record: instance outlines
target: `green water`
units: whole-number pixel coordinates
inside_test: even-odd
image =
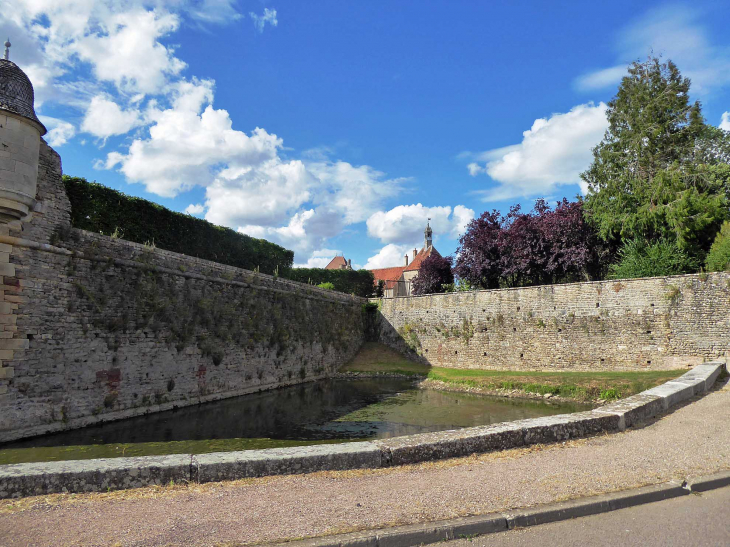
[[[501,398],[465,393],[416,389],[413,380],[392,378],[374,378],[351,380],[326,380],[168,411],[0,445],[0,464],[191,453],[196,454],[309,445],[381,438],[444,430],[585,410],[591,407],[578,404],[552,404],[540,401]]]

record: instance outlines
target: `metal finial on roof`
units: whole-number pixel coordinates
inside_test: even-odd
[[[4,44],[5,48],[4,54],[4,58],[5,60],[9,60],[9,50],[11,46],[11,44],[8,38]]]

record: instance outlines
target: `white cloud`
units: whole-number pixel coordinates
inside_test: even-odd
[[[259,33],[263,32],[264,28],[267,23],[274,27],[278,26],[277,13],[276,9],[265,8],[263,15],[260,16],[253,12],[250,12],[249,14],[253,21],[255,27]]]
[[[602,69],[582,75],[575,80],[574,84],[576,88],[582,91],[586,91],[598,89],[603,89],[607,87],[616,86],[627,73],[628,63],[604,69]]]
[[[328,249],[324,249],[320,249],[313,251],[307,261],[303,263],[295,263],[294,268],[325,268],[336,255],[342,255],[342,252],[338,250]]]
[[[405,265],[405,255],[408,254],[410,260],[412,256],[412,250],[418,245],[400,245],[391,243],[385,246],[376,254],[370,257],[363,268],[369,270],[383,268],[401,266]]]
[[[591,150],[602,138],[608,126],[605,112],[607,107],[603,102],[597,105],[591,103],[577,106],[567,113],[554,114],[549,118],[536,119],[531,128],[523,133],[524,137],[520,145],[506,148],[507,152],[487,162],[483,169],[491,178],[501,184],[495,188],[482,192],[485,201],[499,201],[521,196],[547,195],[558,184],[582,184],[579,174],[589,166],[592,158]],[[470,172],[474,172],[475,168],[469,167]]]
[[[149,138],[135,139],[130,146],[127,154],[112,153],[107,156],[106,169],[120,165],[120,170],[130,182],[143,183],[148,191],[167,197],[172,197],[197,185],[204,186],[210,185],[217,175],[221,175],[221,182],[245,175],[247,169],[254,165],[270,164],[277,156],[277,150],[281,145],[281,140],[259,128],[255,129],[250,136],[243,132],[232,129],[232,122],[226,110],[215,110],[209,102],[212,98],[211,82],[195,80],[178,84],[172,107],[164,110],[152,109],[146,114],[153,124],[149,129]]]
[[[185,208],[184,213],[185,213],[189,215],[197,215],[201,214],[205,211],[205,207],[201,204],[190,204]]]
[[[120,170],[128,182],[143,184],[147,191],[170,198],[197,186],[204,188],[205,202],[191,204],[185,211],[203,215],[211,221],[276,241],[296,251],[298,256],[309,256],[313,250],[325,248],[327,239],[340,233],[346,226],[363,221],[382,208],[384,201],[398,195],[407,179],[393,179],[367,165],[355,165],[331,157],[332,151],[325,148],[299,159],[285,158],[282,139],[260,127],[246,132],[235,129],[227,110],[213,108],[214,81],[182,76],[187,64],[180,58],[178,46],[170,46],[168,40],[185,25],[224,24],[239,18],[234,0],[18,0],[13,9],[0,12],[0,31],[8,29],[18,36],[22,54],[16,59],[32,78],[37,94],[37,108],[45,101],[70,106],[79,112],[81,130],[101,139],[132,132],[133,138],[95,162],[95,168]],[[251,14],[256,30],[278,25],[276,9],[266,8],[261,15]],[[59,125],[49,136],[57,144],[73,135],[73,125]]]
[[[40,116],[41,122],[45,125],[48,130],[44,138],[51,147],[60,147],[70,140],[76,133],[76,129],[72,124],[56,118],[45,116]]]
[[[679,5],[673,5],[648,11],[644,16],[632,22],[619,33],[615,46],[619,62],[615,66],[596,70],[581,76],[575,80],[576,87],[581,90],[601,89],[617,85],[620,81],[631,61],[644,58],[651,53],[673,60],[683,74],[691,79],[693,92],[702,95],[730,84],[730,44],[713,44],[706,27],[698,22],[700,11]]]
[[[175,56],[172,49],[161,44],[159,39],[177,30],[180,20],[178,16],[168,12],[139,9],[126,12],[114,14],[100,21],[99,31],[79,38],[71,48],[82,60],[91,63],[97,79],[114,83],[118,89],[129,92],[158,93],[172,76],[177,76],[187,65]]]
[[[256,225],[239,226],[238,231],[259,238],[263,238],[280,244],[294,251],[296,256],[306,255],[311,253],[313,249],[320,248],[326,240],[337,235],[342,231],[344,224],[340,213],[324,208],[302,210],[294,214],[290,219],[287,225],[279,227],[275,227]]]
[[[124,134],[142,123],[141,117],[139,111],[135,110],[122,110],[117,103],[104,96],[100,95],[94,97],[91,101],[88,107],[81,126],[81,130],[100,138],[105,139],[111,136]]]
[[[383,243],[402,243],[423,240],[427,219],[431,218],[430,222],[435,238],[442,235],[455,240],[463,231],[466,225],[474,216],[474,211],[458,204],[453,210],[450,206],[434,207],[426,207],[419,203],[414,205],[401,205],[387,211],[379,211],[370,216],[367,221],[368,236],[379,238]]]
[[[724,130],[726,131],[730,131],[730,111],[728,112],[723,113],[719,127]]]

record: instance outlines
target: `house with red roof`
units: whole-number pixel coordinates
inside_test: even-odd
[[[351,260],[347,260],[342,256],[335,256],[325,268],[325,269],[330,270],[352,270],[351,264]]]
[[[412,293],[412,281],[417,275],[424,260],[431,255],[440,256],[437,250],[433,247],[432,240],[432,230],[429,223],[424,231],[424,247],[419,251],[414,248],[411,259],[407,253],[404,257],[404,262],[402,266],[398,266],[376,269],[371,270],[374,276],[374,281],[376,288],[381,280],[384,282],[384,287],[383,296],[387,298],[402,296],[410,296]]]

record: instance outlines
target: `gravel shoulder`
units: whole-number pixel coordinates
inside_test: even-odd
[[[536,446],[483,455],[387,469],[319,473],[295,476],[280,476],[204,485],[154,487],[103,494],[56,495],[0,502],[0,546],[116,545],[121,546],[221,546],[268,542],[428,521],[532,506],[730,469],[730,387],[725,380],[712,392],[643,427],[620,433],[552,445]]]

